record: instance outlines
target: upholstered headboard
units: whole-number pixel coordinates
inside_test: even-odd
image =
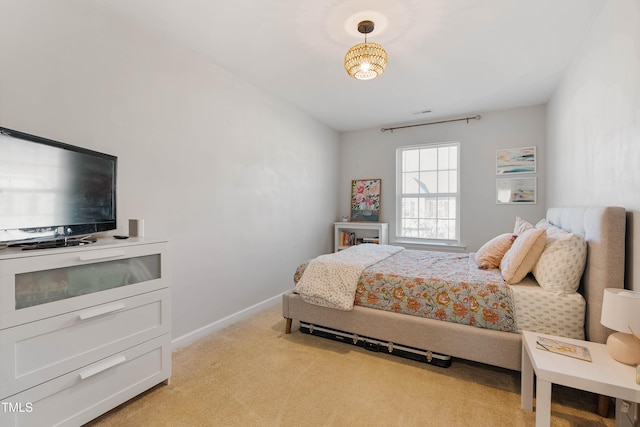
[[[547,212],[547,221],[552,224],[568,231],[583,234],[587,243],[587,261],[581,283],[580,290],[587,302],[585,326],[586,340],[604,343],[611,331],[600,324],[604,288],[624,288],[626,209],[621,207],[569,207],[565,208],[550,208]]]

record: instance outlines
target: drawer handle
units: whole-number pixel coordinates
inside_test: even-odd
[[[127,358],[123,355],[114,358],[106,361],[100,364],[87,369],[80,373],[80,378],[83,380],[111,368],[121,364],[125,362]]]
[[[84,320],[110,313],[120,310],[126,307],[125,303],[112,304],[114,305],[103,306],[92,310],[88,310],[83,312],[79,314],[79,319]]]
[[[78,257],[79,261],[93,261],[102,259],[117,258],[125,256],[125,253],[121,251],[116,251],[106,252],[102,251],[97,253],[89,253],[83,254]]]

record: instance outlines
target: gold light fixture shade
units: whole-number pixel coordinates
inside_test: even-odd
[[[371,43],[365,42],[354,46],[349,49],[345,56],[344,63],[346,71],[350,76],[360,80],[367,80],[372,79],[383,73],[387,64],[387,54],[384,48],[380,45],[376,43]]]
[[[365,42],[356,45],[350,48],[345,55],[344,64],[347,73],[352,77],[361,80],[367,80],[372,79],[383,73],[387,64],[387,54],[384,48],[380,45],[376,43],[367,43],[366,35],[370,33],[374,30],[374,22],[366,20],[359,23],[357,28],[359,32],[365,35]]]

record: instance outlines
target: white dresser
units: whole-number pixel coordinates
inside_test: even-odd
[[[0,426],[79,426],[161,382],[167,382],[171,374],[171,322],[170,263],[168,243],[162,240],[143,238],[123,240],[104,238],[95,243],[76,247],[24,251],[17,248],[0,249]]]

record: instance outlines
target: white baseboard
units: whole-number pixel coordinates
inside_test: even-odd
[[[179,337],[172,339],[172,350],[174,351],[179,348],[183,347],[220,330],[232,324],[245,319],[258,312],[282,302],[282,293],[259,303],[200,328]]]

